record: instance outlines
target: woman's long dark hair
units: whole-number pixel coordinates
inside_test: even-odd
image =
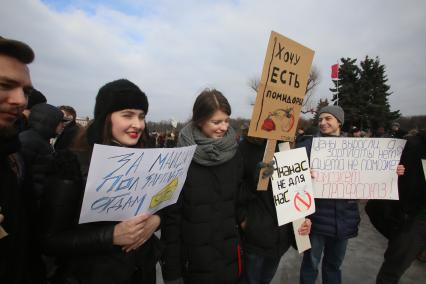
[[[230,116],[231,114],[231,107],[228,101],[224,95],[219,91],[215,89],[205,89],[197,97],[193,107],[193,115],[191,120],[193,124],[199,127],[205,122],[218,110],[220,110]]]

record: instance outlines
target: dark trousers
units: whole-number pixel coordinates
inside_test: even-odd
[[[279,264],[281,257],[268,257],[244,252],[244,268],[241,284],[269,284],[273,278],[275,274]]]
[[[322,254],[324,254],[322,261],[322,284],[338,284],[342,283],[341,266],[343,262],[346,251],[348,240],[346,239],[343,240],[311,233],[310,237],[311,243],[311,249],[305,252],[302,261],[300,273],[300,284],[314,284],[318,274],[318,267],[321,260]]]
[[[399,233],[389,240],[388,246],[384,255],[384,262],[381,267],[376,280],[376,284],[383,284],[398,283],[403,274],[409,267],[418,254],[423,250],[426,249],[426,221],[424,220],[415,219],[413,222],[404,226]]]

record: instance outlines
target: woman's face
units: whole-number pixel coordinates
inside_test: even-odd
[[[145,128],[145,114],[143,110],[135,109],[126,109],[118,111],[111,113],[112,135],[113,139],[120,143],[121,145],[126,146],[132,146],[136,144],[141,136],[143,131]]]
[[[200,126],[202,133],[207,137],[217,139],[223,138],[229,126],[229,115],[220,110],[217,110],[211,117]]]

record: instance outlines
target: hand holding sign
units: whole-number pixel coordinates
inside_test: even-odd
[[[404,175],[405,171],[405,169],[404,165],[401,164],[397,166],[397,168],[396,172],[398,176],[400,176]]]
[[[311,220],[306,218],[303,222],[298,229],[298,230],[299,235],[306,236],[304,235],[309,235],[310,233],[312,223]]]
[[[140,215],[125,221],[123,221],[115,225],[113,233],[113,244],[115,245],[124,246],[131,245],[140,241],[143,233],[143,230],[145,225],[145,221],[148,219],[149,215],[145,214]]]
[[[3,223],[4,217],[1,213],[0,215],[0,239],[7,236],[8,235],[6,231],[5,231],[1,225],[2,221]],[[0,209],[1,211],[1,206]]]
[[[145,243],[152,235],[157,229],[159,227],[161,220],[159,216],[157,215],[150,215],[144,222],[144,224],[142,232],[138,240],[137,240],[132,244],[124,246],[123,247],[122,249],[127,252],[137,249],[137,248]]]

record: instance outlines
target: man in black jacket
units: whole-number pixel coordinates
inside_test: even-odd
[[[21,42],[0,37],[0,189],[1,225],[8,235],[0,239],[0,282],[5,283],[38,283],[39,281],[32,273],[33,262],[29,252],[29,243],[31,235],[27,225],[26,206],[24,202],[22,188],[24,173],[23,165],[17,154],[19,147],[19,142],[17,132],[13,126],[15,122],[22,113],[27,103],[27,94],[32,87],[29,71],[27,65],[33,61],[34,53],[29,46]]]
[[[57,107],[45,103],[41,103],[33,107],[28,120],[28,129],[19,134],[19,138],[22,146],[21,148],[21,152],[29,174],[30,179],[26,186],[26,190],[30,193],[33,200],[39,201],[41,197],[44,185],[46,179],[45,172],[49,162],[53,157],[54,150],[50,143],[50,139],[56,137],[63,129],[63,114]]]
[[[270,283],[278,267],[282,255],[289,249],[290,245],[295,245],[293,229],[291,223],[280,226],[278,226],[277,215],[273,198],[271,183],[269,183],[267,191],[257,191],[257,183],[259,175],[259,163],[262,159],[264,154],[266,143],[265,139],[249,137],[248,136],[240,142],[239,149],[243,157],[244,167],[243,185],[239,199],[238,210],[238,220],[240,224],[244,259],[243,279],[242,283],[247,284],[259,284]],[[299,234],[305,235],[309,234],[311,224],[310,220],[306,219],[299,229]]]
[[[399,177],[398,181],[399,197],[399,201],[396,201],[396,205],[404,222],[399,227],[393,235],[389,236],[389,242],[384,257],[384,262],[377,277],[376,283],[383,284],[398,283],[400,278],[409,267],[412,262],[421,251],[426,249],[426,183],[422,160],[426,160],[426,130],[421,130],[413,136],[406,136],[407,142],[405,147],[401,156],[401,162],[406,168],[405,174]],[[390,203],[395,201],[386,201]]]

